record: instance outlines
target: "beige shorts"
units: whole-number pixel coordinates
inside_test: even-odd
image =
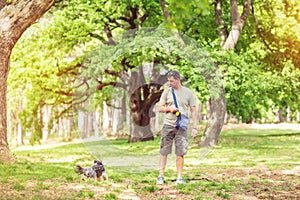
[[[182,129],[179,129],[169,125],[164,125],[162,129],[162,134],[160,144],[160,154],[165,155],[171,154],[172,153],[172,149],[173,141],[175,141],[175,154],[178,156],[182,156],[187,154],[188,146],[188,142],[187,131],[183,131]]]

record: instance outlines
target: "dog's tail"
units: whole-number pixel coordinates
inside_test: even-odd
[[[75,172],[81,174],[85,173],[84,172],[84,167],[83,169],[80,165],[76,165],[76,169]]]

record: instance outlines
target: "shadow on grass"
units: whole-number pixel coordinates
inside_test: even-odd
[[[300,132],[296,133],[291,133],[277,134],[262,134],[258,135],[260,134],[254,135],[251,136],[255,137],[287,137],[296,136],[300,136]]]
[[[204,181],[202,180],[207,181],[211,182],[216,180],[210,179],[204,177],[202,178],[186,178],[183,180],[190,181]],[[166,180],[171,182],[175,182],[177,180],[174,178],[169,178],[171,179],[166,179]]]

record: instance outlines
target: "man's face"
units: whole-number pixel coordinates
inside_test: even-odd
[[[180,83],[180,79],[179,78],[175,78],[172,76],[170,77],[168,77],[168,81],[171,87],[175,88],[176,89],[177,89]]]

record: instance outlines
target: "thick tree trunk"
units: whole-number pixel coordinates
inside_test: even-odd
[[[212,97],[209,101],[210,109],[211,107],[210,113],[210,117],[208,121],[207,125],[204,131],[203,138],[204,138],[201,144],[201,146],[206,147],[213,147],[217,145],[218,141],[222,128],[224,124],[224,120],[226,111],[225,97],[225,93],[223,88],[221,88],[219,97],[216,99],[212,99]]]
[[[0,72],[0,162],[6,163],[11,162],[13,158],[8,147],[7,136],[7,108],[6,99],[7,83],[7,79],[9,68],[9,63],[11,52],[14,46],[17,41],[21,36],[26,29],[38,19],[51,7],[55,0],[14,0],[8,5],[3,5],[5,1],[1,1],[0,10]]]
[[[131,124],[130,131],[130,135],[128,139],[128,142],[137,142],[142,141],[153,140],[154,138],[153,134],[150,128],[150,121],[149,110],[150,108],[142,101],[141,97],[141,93],[142,87],[138,89],[131,95],[130,102],[130,106],[132,119]]]
[[[7,78],[9,63],[9,55],[3,53],[3,51],[1,48],[0,53],[1,57],[0,58],[0,105],[0,163],[7,163],[13,161],[13,157],[10,153],[8,146],[7,135],[7,110],[6,104]]]
[[[150,124],[146,126],[140,126],[135,123],[131,123],[131,133],[128,139],[128,141],[129,143],[138,142],[153,140],[154,140],[153,132],[151,130]]]
[[[156,116],[152,109],[154,105],[158,102],[160,97],[162,93],[162,90],[160,90],[160,85],[167,80],[162,79],[161,82],[157,80],[152,80],[152,83],[147,84],[144,76],[143,69],[142,67],[136,72],[132,72],[129,87],[130,104],[131,118],[131,125],[130,134],[127,142],[134,142],[152,140],[154,139],[153,133],[151,130],[150,122],[150,118]]]

